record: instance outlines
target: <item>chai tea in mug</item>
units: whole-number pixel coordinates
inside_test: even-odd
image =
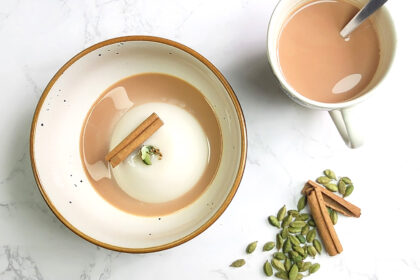
[[[340,31],[358,12],[359,8],[345,1],[313,1],[305,4],[293,12],[286,21],[279,34],[278,47],[278,60],[283,74],[290,85],[300,94],[312,100],[325,103],[337,103],[350,100],[361,95],[372,79],[378,67],[380,56],[379,40],[372,22],[368,19],[345,39],[340,36]]]

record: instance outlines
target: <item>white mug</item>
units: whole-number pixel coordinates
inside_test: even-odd
[[[358,97],[345,102],[331,103],[324,103],[309,99],[298,92],[287,82],[282,72],[278,59],[278,40],[281,29],[284,23],[295,10],[305,4],[315,0],[281,0],[277,5],[273,13],[268,27],[267,44],[267,49],[269,62],[273,71],[285,93],[294,101],[308,108],[326,110],[328,111],[338,130],[343,139],[349,147],[354,148],[360,147],[363,143],[363,137],[352,124],[353,107],[362,102],[376,92],[375,88],[383,79],[387,73],[392,63],[396,47],[396,37],[393,23],[388,11],[385,7],[380,8],[375,14],[370,17],[374,25],[377,32],[380,46],[380,59],[377,71],[369,84]],[[368,2],[368,0],[345,0],[348,2],[360,8]]]

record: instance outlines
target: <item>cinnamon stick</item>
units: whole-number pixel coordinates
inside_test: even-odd
[[[317,227],[318,232],[322,240],[327,253],[331,256],[337,255],[343,251],[343,249],[326,208],[321,191],[317,188],[313,188],[308,190],[307,195],[307,199],[312,215]]]
[[[353,204],[347,201],[341,197],[324,188],[318,184],[310,180],[309,180],[302,191],[302,194],[305,194],[309,189],[314,188],[319,189],[322,193],[325,204],[329,207],[342,214],[346,216],[356,217],[360,217],[361,213],[361,209]]]
[[[149,126],[157,119],[159,118],[157,114],[153,113],[143,122],[133,131],[122,141],[115,147],[105,156],[105,160],[108,161],[117,154],[130,143],[136,138]]]
[[[145,142],[154,132],[160,128],[163,124],[162,120],[158,116],[154,113],[142,123],[131,133],[105,157],[111,163],[112,167],[116,166],[128,157],[128,155],[132,152],[139,146]]]

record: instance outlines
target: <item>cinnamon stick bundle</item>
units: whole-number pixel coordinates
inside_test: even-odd
[[[343,249],[335,230],[325,205],[321,191],[317,188],[310,188],[307,193],[307,199],[312,215],[317,227],[318,232],[322,240],[327,253],[331,256],[337,255],[343,251]]]
[[[156,113],[153,113],[132,132],[120,143],[114,148],[105,156],[105,160],[111,163],[112,167],[116,166],[128,157],[128,155],[134,151],[138,147],[142,144],[155,132],[163,125],[163,123]]]

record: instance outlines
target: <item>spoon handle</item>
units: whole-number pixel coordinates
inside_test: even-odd
[[[388,1],[386,0],[370,0],[353,18],[349,21],[345,27],[341,30],[340,35],[344,38],[348,37],[350,34],[371,15],[383,5]]]

